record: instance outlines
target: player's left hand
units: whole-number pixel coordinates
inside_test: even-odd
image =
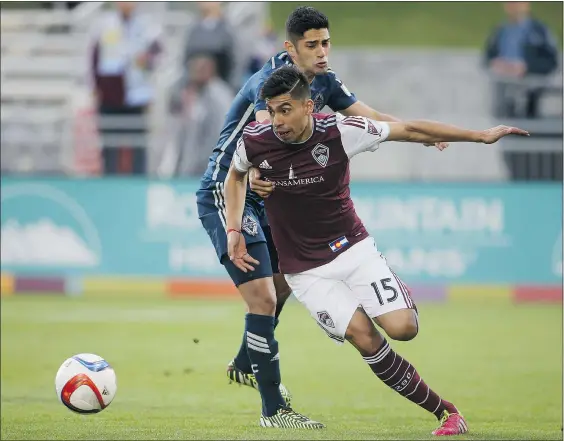
[[[526,136],[530,136],[529,132],[519,128],[501,125],[482,131],[480,135],[480,142],[487,144],[492,144],[496,142],[500,139],[506,136],[511,135]]]
[[[449,147],[449,143],[445,142],[438,142],[434,144],[423,144],[428,147],[434,146],[439,150],[441,151],[444,150]]]
[[[228,248],[228,255],[230,259],[236,267],[245,273],[248,271],[254,271],[252,264],[257,265],[261,263],[249,255],[243,234],[240,232],[234,231],[230,231],[227,236]]]
[[[258,195],[264,199],[268,198],[274,190],[274,185],[272,182],[266,181],[260,179],[261,175],[259,170],[255,168],[251,168],[249,174],[249,181],[251,190],[258,194]]]

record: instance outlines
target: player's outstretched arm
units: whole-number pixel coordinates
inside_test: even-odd
[[[342,114],[346,116],[360,116],[368,118],[376,121],[391,122],[402,122],[399,118],[377,111],[361,101],[357,101],[346,109],[341,111]],[[434,143],[423,143],[427,146],[435,145],[439,150],[443,150],[449,147],[447,142],[438,141]]]
[[[401,120],[391,115],[380,112],[372,108],[363,102],[361,101],[357,101],[347,108],[340,111],[343,115],[348,116],[360,116],[372,119],[377,121],[392,122],[401,122]]]
[[[390,131],[387,140],[394,141],[401,141],[421,143],[434,143],[442,141],[447,142],[472,142],[488,144],[492,144],[504,137],[510,135],[529,136],[528,132],[519,128],[500,125],[483,131],[470,130],[447,124],[431,121],[420,120],[416,121],[396,122],[389,122]]]

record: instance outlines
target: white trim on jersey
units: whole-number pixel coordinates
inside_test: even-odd
[[[271,59],[271,68],[274,69],[275,67],[275,59],[273,56]]]
[[[336,115],[333,115],[325,119],[320,119],[315,121],[315,130],[316,130],[322,133],[325,133],[327,128],[330,127],[334,126],[337,124]]]
[[[334,125],[337,123],[336,117],[330,117],[326,119],[316,119],[316,125],[320,126],[325,127],[329,126]]]
[[[238,124],[234,130],[228,138],[223,144],[220,149],[221,152],[216,159],[216,166],[211,179],[216,180],[220,169],[220,163],[223,156],[227,147],[235,138],[239,133],[245,124],[247,120],[252,113],[255,107],[254,103],[251,103],[245,112]]]
[[[253,127],[248,126],[244,128],[243,133],[248,135],[255,136],[259,133],[261,133],[271,128],[271,124],[269,123],[267,124],[257,124]]]
[[[267,127],[263,127],[252,132],[245,129],[243,133],[248,136],[253,137],[259,136],[260,135],[270,130],[271,130],[271,126],[265,126]]]
[[[316,119],[316,121],[318,124],[325,125],[329,124],[336,123],[337,119],[336,115],[334,114],[324,119]]]

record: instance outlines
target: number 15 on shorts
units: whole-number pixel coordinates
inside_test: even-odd
[[[391,303],[395,301],[398,297],[398,290],[389,284],[393,283],[391,278],[385,278],[377,282],[370,283],[373,288],[379,303],[382,307],[386,303]]]
[[[373,289],[379,305],[385,307],[385,305],[392,303],[399,299],[400,303],[404,304],[406,308],[414,308],[414,306],[409,290],[402,280],[392,272],[392,277],[383,278],[376,282],[371,283],[372,290]]]

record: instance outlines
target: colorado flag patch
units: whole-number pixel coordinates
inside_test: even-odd
[[[349,243],[348,239],[344,236],[343,236],[338,239],[334,241],[329,244],[330,247],[333,252],[337,252],[349,245]]]

